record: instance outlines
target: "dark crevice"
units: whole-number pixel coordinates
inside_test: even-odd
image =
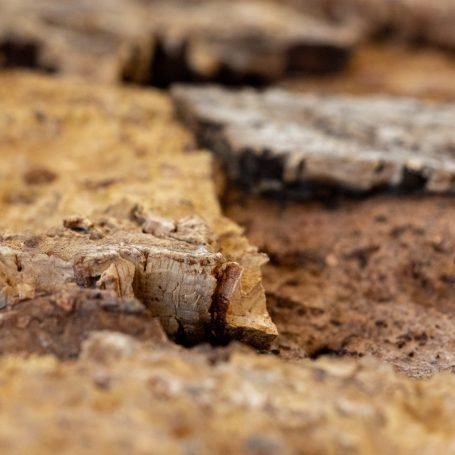
[[[428,181],[427,177],[423,175],[422,171],[415,171],[406,167],[403,171],[402,181],[401,186],[404,191],[420,191],[424,190]]]
[[[344,348],[334,349],[327,346],[323,346],[309,354],[309,359],[315,360],[321,357],[327,356],[334,357],[344,357],[348,356],[353,357],[353,356],[357,357],[361,357],[361,354],[354,352],[349,351]]]
[[[9,68],[21,68],[36,69],[48,73],[54,73],[56,69],[49,65],[44,65],[40,60],[41,47],[38,42],[32,40],[28,40],[9,38],[7,38],[0,42],[0,67]]]
[[[152,41],[154,45],[153,55],[148,66],[147,76],[142,80],[143,84],[165,89],[175,83],[189,83],[193,84],[216,83],[227,86],[237,87],[242,86],[249,86],[259,88],[265,87],[275,82],[277,78],[270,77],[260,72],[236,70],[226,64],[221,63],[216,72],[210,75],[201,74],[191,68],[188,56],[188,41],[184,41],[180,46],[170,48],[158,37],[154,37]],[[286,51],[286,58],[285,69],[281,77],[292,75],[305,75],[324,74],[336,72],[345,68],[348,62],[351,53],[349,49],[340,48],[330,45],[297,44]],[[123,82],[135,82],[127,70],[122,77]],[[251,46],[258,43],[253,43],[246,42],[245,46]],[[132,55],[132,62],[136,57]]]
[[[331,45],[318,45],[302,44],[291,47],[287,53],[287,64],[286,73],[293,75],[317,75],[331,73],[339,71],[343,69],[347,66],[351,53],[350,49],[341,48]]]

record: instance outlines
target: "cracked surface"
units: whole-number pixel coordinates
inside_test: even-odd
[[[167,98],[160,93],[91,86],[81,83],[15,73],[1,75],[0,140],[1,179],[0,190],[1,218],[0,277],[2,306],[10,307],[19,301],[59,290],[68,284],[111,291],[120,298],[137,297],[148,307],[152,315],[159,317],[167,333],[182,342],[191,343],[205,339],[223,339],[237,338],[265,348],[276,335],[276,330],[267,313],[259,269],[266,259],[242,237],[240,228],[222,216],[217,198],[211,158],[208,153],[195,151],[190,135],[173,119],[171,106]],[[225,268],[233,264],[241,271],[227,287],[223,285]],[[220,312],[215,304],[222,301],[224,310]]]

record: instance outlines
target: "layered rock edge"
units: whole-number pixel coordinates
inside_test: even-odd
[[[455,106],[450,103],[432,103],[410,99],[381,96],[365,97],[334,96],[313,94],[297,94],[281,89],[255,90],[251,89],[231,90],[219,87],[175,86],[172,93],[177,112],[197,137],[200,145],[211,149],[224,163],[229,176],[252,192],[285,192],[297,196],[314,195],[328,190],[358,194],[376,191],[392,191],[439,193],[453,193],[455,189],[454,131],[452,125],[455,114]]]
[[[88,85],[84,83],[19,73],[8,73],[1,76],[2,105],[0,111],[1,202],[2,208],[0,258],[1,305],[6,313],[33,299],[56,294],[82,289],[97,289],[120,299],[139,299],[153,316],[158,317],[169,336],[185,344],[206,341],[222,342],[235,338],[262,348],[267,347],[277,333],[266,309],[259,268],[267,259],[246,241],[239,227],[222,216],[216,195],[212,160],[209,153],[195,150],[191,135],[173,119],[171,104],[165,96],[157,92]]]

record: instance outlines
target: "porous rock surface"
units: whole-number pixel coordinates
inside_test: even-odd
[[[289,454],[366,453],[375,455],[395,453],[417,455],[454,452],[454,399],[455,377],[446,373],[420,382],[395,374],[390,367],[372,360],[328,359],[293,363],[269,356],[260,356],[235,347],[219,352],[183,351],[171,346],[142,345],[130,337],[110,332],[93,333],[84,344],[80,360],[70,363],[59,363],[52,357],[33,357],[27,360],[9,357],[0,359],[0,379],[2,386],[0,414],[0,446],[11,455],[26,453],[45,454],[58,450],[70,454],[143,454],[152,452],[156,454]]]
[[[248,238],[270,256],[270,263],[265,267],[263,277],[269,310],[280,334],[275,348],[278,355],[295,360],[306,357],[317,358],[325,355],[351,357],[373,356],[390,363],[399,371],[416,378],[427,377],[441,371],[455,371],[455,262],[455,201],[446,197],[408,197],[379,196],[357,200],[310,201],[293,203],[261,198],[251,198],[232,192],[226,199],[226,215],[245,226]]]
[[[367,97],[361,98],[294,93],[278,89],[271,89],[261,92],[250,89],[228,90],[216,87],[204,87],[178,86],[172,91],[178,113],[194,132],[201,144],[213,150],[225,164],[229,176],[254,191],[287,191],[298,196],[334,188],[352,192],[365,192],[377,189],[392,189],[425,191],[431,193],[453,192],[455,188],[455,133],[453,127],[455,108],[453,104],[433,104],[415,100],[386,97]]]
[[[233,337],[265,348],[276,335],[276,330],[267,313],[259,269],[267,259],[248,244],[239,227],[222,216],[217,198],[211,156],[206,152],[194,152],[191,136],[173,119],[171,105],[166,97],[158,93],[103,87],[31,75],[13,73],[2,75],[0,83],[0,176],[0,204],[2,215],[0,222],[0,305],[11,311],[25,300],[60,292],[69,285],[109,291],[120,298],[129,299],[136,297],[146,305],[153,316],[159,317],[167,333],[183,342],[191,343],[205,339],[227,340]]]
[[[100,0],[96,1],[2,0],[0,4],[0,65],[13,66],[29,66],[49,71],[76,74],[103,81],[125,80],[165,86],[174,81],[194,81],[217,80],[232,83],[252,82],[263,83],[280,77],[289,72],[320,72],[337,70],[345,66],[351,49],[359,38],[356,27],[338,25],[283,5],[261,0]]]
[[[62,360],[76,359],[80,353],[82,343],[93,330],[105,330],[125,333],[139,339],[161,343],[166,342],[167,338],[158,319],[153,317],[143,304],[134,298],[124,299],[106,290],[81,289],[76,286],[21,301],[12,308],[0,310],[0,354],[35,354],[40,355],[51,354]]]

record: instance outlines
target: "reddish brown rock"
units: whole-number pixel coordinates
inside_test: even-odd
[[[167,339],[158,319],[154,318],[139,301],[133,298],[127,299],[120,299],[115,294],[105,291],[82,289],[71,287],[56,293],[39,296],[32,299],[20,301],[11,307],[0,310],[0,354],[51,354],[62,360],[74,359],[79,355],[82,343],[92,331],[99,330],[115,331],[128,334],[138,339],[155,343],[164,343]]]
[[[358,357],[372,355],[391,363],[399,370],[413,377],[425,377],[444,370],[455,371],[455,267],[454,263],[455,243],[455,202],[448,198],[377,197],[358,201],[343,200],[326,205],[320,202],[287,203],[256,198],[252,199],[231,195],[226,213],[246,228],[249,239],[270,255],[271,261],[264,271],[264,284],[267,292],[269,309],[280,333],[277,348],[280,355],[293,359],[308,356],[315,358],[325,355]]]

